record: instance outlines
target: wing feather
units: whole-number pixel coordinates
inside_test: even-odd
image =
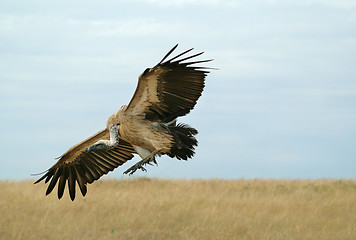
[[[143,115],[145,119],[153,121],[160,121],[164,122],[169,119],[172,120],[177,117],[186,115],[193,109],[202,93],[205,85],[205,78],[209,68],[200,66],[192,66],[196,64],[208,62],[213,60],[203,60],[188,62],[183,62],[185,61],[200,56],[203,52],[184,57],[184,55],[193,50],[193,48],[185,51],[170,59],[165,61],[169,56],[177,47],[176,44],[155,67],[148,69],[140,76],[136,90],[126,110],[132,114],[139,115]]]
[[[86,184],[87,180],[86,182],[85,176],[81,169],[82,168],[74,168],[76,172],[78,179],[77,177],[77,182],[79,186],[81,192],[83,196],[85,196],[87,191]]]
[[[135,151],[130,144],[120,139],[118,146],[115,147],[109,150],[95,151],[88,152],[86,149],[100,139],[109,139],[109,133],[107,129],[104,129],[91,137],[75,145],[60,157],[56,164],[55,164],[41,177],[35,183],[45,180],[45,183],[50,182],[47,188],[46,195],[50,194],[58,181],[58,199],[62,198],[65,188],[66,182],[68,182],[69,195],[72,200],[75,200],[76,190],[76,183],[78,183],[82,195],[85,196],[87,192],[87,185],[98,179],[102,176],[113,170],[132,158]]]
[[[63,176],[62,174],[59,180],[58,186],[58,190],[57,195],[58,195],[58,199],[61,199],[63,195],[65,187],[66,181],[66,177],[64,173]]]
[[[72,201],[75,199],[75,181],[77,178],[76,174],[75,176],[75,172],[74,168],[70,168],[68,169],[69,171],[68,188],[69,188],[70,197]]]
[[[62,169],[56,169],[56,170],[50,183],[47,189],[46,194],[47,196],[50,192],[51,194],[51,192],[55,186],[59,177],[60,177],[60,174]]]

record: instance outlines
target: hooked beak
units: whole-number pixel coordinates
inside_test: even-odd
[[[92,145],[86,150],[89,152],[91,152],[93,150],[94,146]]]

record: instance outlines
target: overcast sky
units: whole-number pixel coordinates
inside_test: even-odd
[[[347,0],[278,0],[260,1],[192,0],[80,1],[0,0],[0,179],[37,179],[29,174],[44,171],[55,163],[55,159],[73,145],[105,127],[107,118],[130,100],[136,86],[138,76],[148,67],[152,67],[178,42],[178,52],[194,47],[196,52],[205,51],[201,59],[216,59],[208,66],[220,68],[207,76],[205,91],[190,115],[179,120],[199,129],[199,145],[194,158],[186,162],[164,156],[158,159],[159,167],[148,167],[148,172],[136,176],[171,178],[221,178],[225,179],[248,178],[356,178],[356,2]],[[107,176],[111,178],[123,178],[123,172],[140,158],[135,158]]]

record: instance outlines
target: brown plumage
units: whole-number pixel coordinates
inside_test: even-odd
[[[179,58],[192,50],[192,48],[166,61],[167,57],[177,48],[176,44],[156,66],[146,69],[140,76],[136,90],[129,104],[122,107],[108,119],[106,128],[94,135],[72,147],[60,157],[56,164],[52,167],[39,179],[35,183],[45,180],[45,184],[50,181],[45,195],[51,193],[58,181],[58,198],[62,198],[66,182],[68,182],[70,198],[75,200],[76,181],[83,196],[85,196],[87,189],[86,185],[96,180],[132,158],[136,152],[144,159],[128,169],[125,173],[133,174],[137,169],[146,170],[143,166],[152,162],[156,163],[155,156],[165,154],[171,157],[186,160],[194,155],[194,151],[197,141],[193,135],[197,135],[197,130],[184,124],[176,124],[176,119],[189,113],[194,107],[204,88],[204,81],[209,68],[194,66],[194,64],[212,61],[208,60],[183,62],[200,55],[204,52],[183,58]]]

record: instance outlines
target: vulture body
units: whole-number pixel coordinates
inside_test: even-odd
[[[77,182],[83,197],[87,192],[87,185],[98,179],[103,175],[130,160],[136,153],[143,159],[128,169],[125,173],[132,174],[139,169],[146,171],[143,165],[156,163],[155,157],[164,154],[174,158],[187,160],[192,157],[197,143],[195,136],[199,131],[183,123],[177,123],[176,119],[187,114],[193,109],[202,93],[206,76],[209,68],[194,65],[200,63],[208,62],[212,60],[193,61],[185,62],[202,54],[204,52],[181,58],[193,49],[188,50],[170,59],[165,61],[179,45],[175,45],[154,68],[148,68],[140,75],[135,93],[128,105],[124,105],[108,119],[106,128],[85,140],[73,146],[59,158],[57,162],[49,169],[35,183],[45,180],[45,183],[49,182],[46,195],[50,194],[58,182],[58,199],[62,198],[66,183],[68,183],[70,199],[75,200]]]

